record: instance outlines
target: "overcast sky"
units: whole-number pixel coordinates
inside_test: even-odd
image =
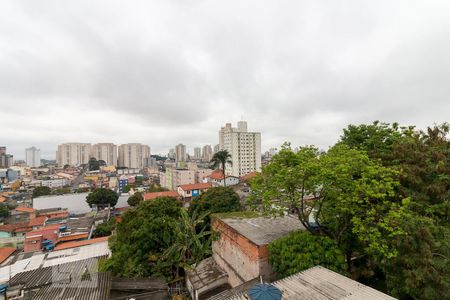
[[[141,142],[150,145],[153,153],[166,153],[169,148],[181,141],[191,149],[195,146],[218,143],[218,130],[226,122],[248,121],[249,129],[262,132],[263,151],[291,140],[293,145],[314,144],[325,149],[336,142],[343,128],[349,124],[370,123],[375,120],[416,125],[420,128],[450,120],[450,1],[361,1],[296,1],[243,1],[193,1],[189,0],[169,1],[34,1],[2,0],[0,5],[0,143],[18,158],[24,158],[24,148],[34,145],[41,149],[43,158],[54,158],[57,144],[65,142]]]

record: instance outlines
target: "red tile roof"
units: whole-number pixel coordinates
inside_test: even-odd
[[[30,221],[28,225],[31,227],[36,226],[42,226],[44,225],[47,218],[46,216],[39,216],[41,217],[37,217],[31,220]]]
[[[190,190],[205,189],[209,188],[213,185],[210,183],[195,183],[197,184],[192,184],[182,185],[178,186],[183,190],[186,191]]]
[[[10,256],[16,251],[16,248],[10,247],[2,247],[4,248],[0,248],[0,264],[2,263]]]
[[[146,200],[150,200],[154,199],[158,197],[179,197],[179,194],[175,191],[165,191],[161,192],[156,192],[148,193],[144,194],[144,199]]]
[[[253,172],[249,173],[245,175],[241,176],[240,180],[241,179],[243,181],[248,181],[252,179],[257,176],[258,173],[256,172]]]
[[[210,177],[212,179],[218,180],[222,180],[223,178],[223,174],[221,170],[217,170],[215,171],[208,176],[206,177]]]
[[[37,235],[41,235],[44,231],[51,230],[55,230],[59,229],[60,226],[62,226],[62,224],[54,224],[39,228],[41,229],[31,231],[26,233],[26,237]]]
[[[0,203],[2,203],[6,201],[6,198],[2,196],[0,196]]]
[[[19,206],[14,209],[14,210],[22,212],[27,212],[31,213],[36,212],[36,209],[28,207]]]
[[[78,241],[74,241],[62,243],[57,245],[56,246],[54,250],[61,250],[65,249],[74,248],[82,246],[89,245],[96,243],[107,241],[109,237],[101,237],[99,238],[95,238],[87,240]]]
[[[87,239],[89,235],[88,233],[74,233],[76,234],[66,235],[68,236],[63,236],[58,239],[58,241],[62,242],[67,241],[72,241],[82,239]]]
[[[19,232],[29,232],[33,230],[33,228],[31,227],[19,227],[21,228],[17,228],[15,231],[16,233]]]
[[[28,227],[28,222],[24,222],[20,223],[12,224],[1,225],[0,227],[0,231],[7,232],[14,232],[18,229],[20,228],[24,228]]]

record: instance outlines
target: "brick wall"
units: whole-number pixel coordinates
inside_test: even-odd
[[[240,234],[219,219],[215,219],[213,225],[213,229],[220,234],[220,238],[213,242],[213,256],[218,265],[228,273],[229,279],[229,284],[233,287],[260,276],[268,279],[273,277],[273,272],[268,260],[268,249],[267,245],[262,245],[258,246],[245,237]]]

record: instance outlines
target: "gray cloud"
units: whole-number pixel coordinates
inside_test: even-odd
[[[350,123],[372,122],[377,119],[389,122],[397,121],[422,127],[438,122],[450,121],[450,93],[450,20],[447,13],[450,8],[448,1],[319,1],[134,1],[126,4],[120,1],[76,1],[63,3],[59,1],[10,1],[0,3],[0,119],[3,125],[0,131],[0,144],[5,144],[16,157],[23,157],[24,148],[33,145],[40,147],[46,157],[52,157],[58,143],[73,141],[143,142],[152,146],[154,152],[163,152],[181,141],[190,147],[217,143],[217,130],[226,122],[247,119],[250,128],[262,132],[264,150],[290,140],[294,145],[313,144],[326,148],[338,139],[342,129]]]

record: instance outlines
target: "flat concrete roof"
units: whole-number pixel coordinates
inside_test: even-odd
[[[296,216],[288,215],[289,216],[277,217],[268,217],[246,218],[224,218],[220,220],[257,245],[266,245],[275,240],[286,235],[291,232],[300,230],[304,230],[304,227]]]

